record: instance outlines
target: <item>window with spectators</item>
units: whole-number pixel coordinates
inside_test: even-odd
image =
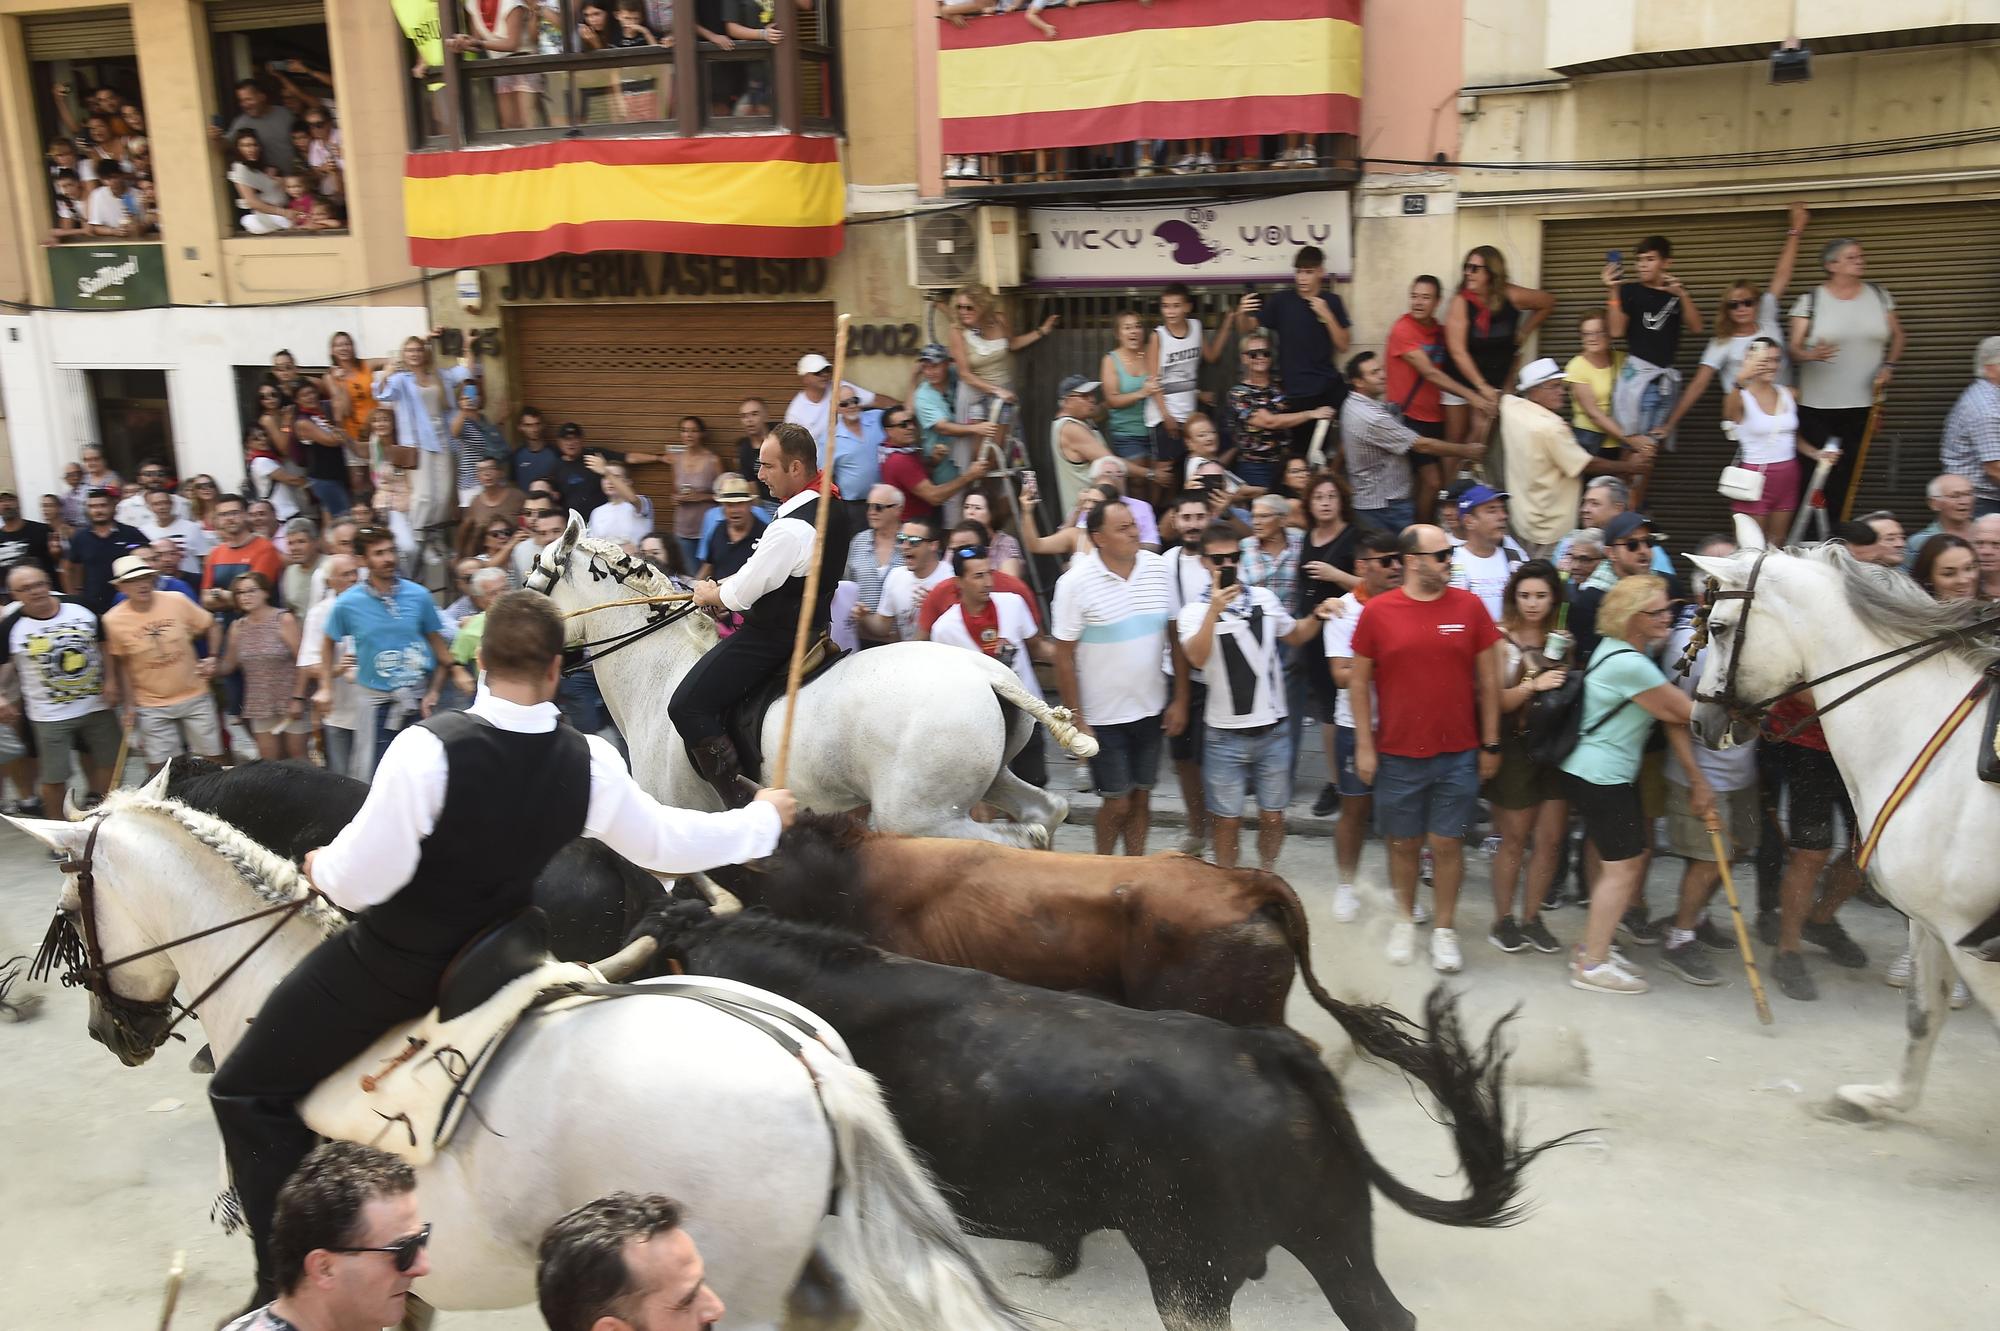
[[[219,112],[211,122],[219,176],[233,206],[236,231],[259,235],[344,231],[347,227],[344,140],[339,117],[323,0],[211,0],[206,7]]]
[[[48,184],[44,207],[49,226],[44,239],[52,244],[84,243],[101,244],[158,238],[159,210],[129,11],[123,7],[28,17],[21,24],[29,64],[38,141]]]

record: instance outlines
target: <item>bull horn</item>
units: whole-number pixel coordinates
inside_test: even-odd
[[[62,802],[62,815],[65,820],[73,823],[82,821],[85,813],[76,805],[72,788],[65,787]]]
[[[652,959],[659,947],[658,939],[649,935],[643,935],[634,939],[618,952],[596,964],[595,968],[608,982],[617,983],[631,978],[639,973]]]

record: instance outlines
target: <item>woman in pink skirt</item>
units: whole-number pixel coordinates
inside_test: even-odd
[[[1776,381],[1782,362],[1781,350],[1774,340],[1760,337],[1750,344],[1738,373],[1735,388],[1724,397],[1723,418],[1735,424],[1735,436],[1739,449],[1739,467],[1764,474],[1763,494],[1755,501],[1733,501],[1732,511],[1754,517],[1773,546],[1785,543],[1799,502],[1802,481],[1801,454],[1817,463],[1820,451],[1799,439],[1797,403],[1792,391]]]

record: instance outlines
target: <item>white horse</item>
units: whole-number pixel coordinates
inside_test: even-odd
[[[1737,517],[1738,554],[1690,558],[1723,589],[1708,618],[1709,644],[1693,726],[1704,742],[1721,745],[1732,728],[1731,708],[1754,707],[1797,685],[1843,671],[1812,690],[1822,709],[1858,685],[1867,691],[1822,716],[1823,731],[1859,818],[1857,842],[1865,838],[1911,765],[1989,664],[2000,656],[1991,639],[1960,642],[1916,665],[1890,674],[1897,663],[1921,652],[1920,644],[1976,621],[1991,608],[1973,603],[1938,603],[1898,573],[1854,560],[1839,544],[1792,552],[1769,549],[1756,523]],[[1907,988],[1909,1039],[1901,1072],[1885,1084],[1841,1085],[1833,1107],[1854,1119],[1913,1108],[1919,1098],[1956,973],[1991,1014],[2000,1016],[2000,965],[1980,961],[1951,946],[2000,906],[2000,788],[1976,779],[1975,760],[1983,724],[1983,703],[1946,743],[1887,823],[1868,867],[1879,891],[1909,917],[1914,974]],[[1899,648],[1910,648],[1878,663],[1846,669]]]
[[[1006,768],[1039,722],[1072,754],[1095,753],[1095,740],[1069,725],[1069,714],[1032,694],[1006,666],[984,655],[937,644],[912,642],[888,645],[842,658],[800,694],[787,782],[804,807],[828,813],[869,805],[878,828],[911,835],[970,838],[1043,848],[1067,814],[1067,801],[1013,776]],[[682,808],[719,808],[714,790],[699,776],[667,714],[667,702],[683,677],[719,638],[707,615],[686,612],[647,631],[669,606],[606,604],[677,591],[666,576],[612,544],[587,537],[574,513],[564,535],[539,555],[527,585],[550,596],[568,615],[570,645],[597,644],[596,682],[631,752],[634,777],[655,797]],[[761,732],[766,781],[780,743],[783,703],[771,707]],[[1001,809],[1014,823],[981,823],[968,816],[979,801]]]
[[[966,1245],[948,1207],[903,1141],[872,1077],[813,1041],[798,1058],[739,1020],[694,1001],[627,997],[529,1018],[476,1091],[476,1110],[418,1177],[425,1217],[434,1225],[433,1269],[414,1292],[441,1309],[499,1309],[533,1301],[537,1245],[548,1224],[575,1206],[619,1189],[667,1193],[685,1203],[694,1236],[738,1326],[779,1326],[837,1184],[847,1255],[838,1263],[871,1323],[906,1331],[969,1327],[1025,1331],[1023,1318],[1005,1302]],[[106,963],[165,944],[166,951],[109,970],[110,1002],[94,991],[90,1032],[129,1065],[141,1064],[166,1037],[168,1002],[179,982],[201,995],[270,927],[264,920],[201,937],[200,933],[304,893],[296,868],[215,818],[138,790],[110,795],[93,822],[7,820],[77,860],[94,826],[92,928]],[[344,920],[321,901],[311,902],[199,1005],[203,1030],[220,1064],[278,981]],[[80,926],[81,895],[72,878],[60,906]]]

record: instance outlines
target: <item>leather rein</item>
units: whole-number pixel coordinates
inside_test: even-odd
[[[1734,718],[1758,721],[1779,701],[1876,665],[1894,662],[1889,668],[1866,679],[1826,703],[1817,704],[1776,738],[1784,741],[1793,738],[1835,708],[1901,672],[1929,660],[1979,634],[2000,629],[2000,614],[1909,642],[1792,685],[1758,702],[1740,702],[1737,685],[1740,664],[1745,654],[1749,614],[1763,566],[1772,551],[1767,548],[1757,554],[1743,589],[1724,590],[1713,576],[1707,581],[1708,599],[1695,621],[1695,628],[1678,671],[1685,676],[1709,640],[1709,617],[1718,604],[1736,599],[1745,603],[1720,694],[1695,691],[1695,701],[1721,706]]]
[[[651,607],[645,621],[638,627],[602,638],[569,645],[565,650],[577,653],[576,659],[563,666],[564,676],[580,673],[609,656],[690,615],[698,608],[687,590],[678,590],[679,582],[668,575],[678,589],[674,592],[590,605],[567,613],[564,618],[573,618],[616,607],[645,604]],[[617,564],[592,554],[588,569],[599,580],[610,578],[623,584],[625,578],[639,570],[631,560],[623,555]],[[548,596],[560,575],[537,558],[523,584],[525,588]]]
[[[101,1002],[113,1017],[131,1027],[127,1011],[155,1016],[176,1008],[180,1010],[153,1044],[153,1048],[177,1036],[175,1030],[185,1019],[198,1016],[197,1008],[218,991],[259,950],[312,901],[310,893],[106,962],[95,924],[94,850],[106,813],[94,814],[81,855],[64,859],[59,870],[76,876],[80,908],[73,916],[59,907],[30,970],[30,979],[45,980],[59,968],[62,987],[81,987]],[[117,994],[109,982],[112,970],[239,926],[275,916],[274,923],[190,1003],[183,1004],[171,995],[160,1001],[135,1000]]]

